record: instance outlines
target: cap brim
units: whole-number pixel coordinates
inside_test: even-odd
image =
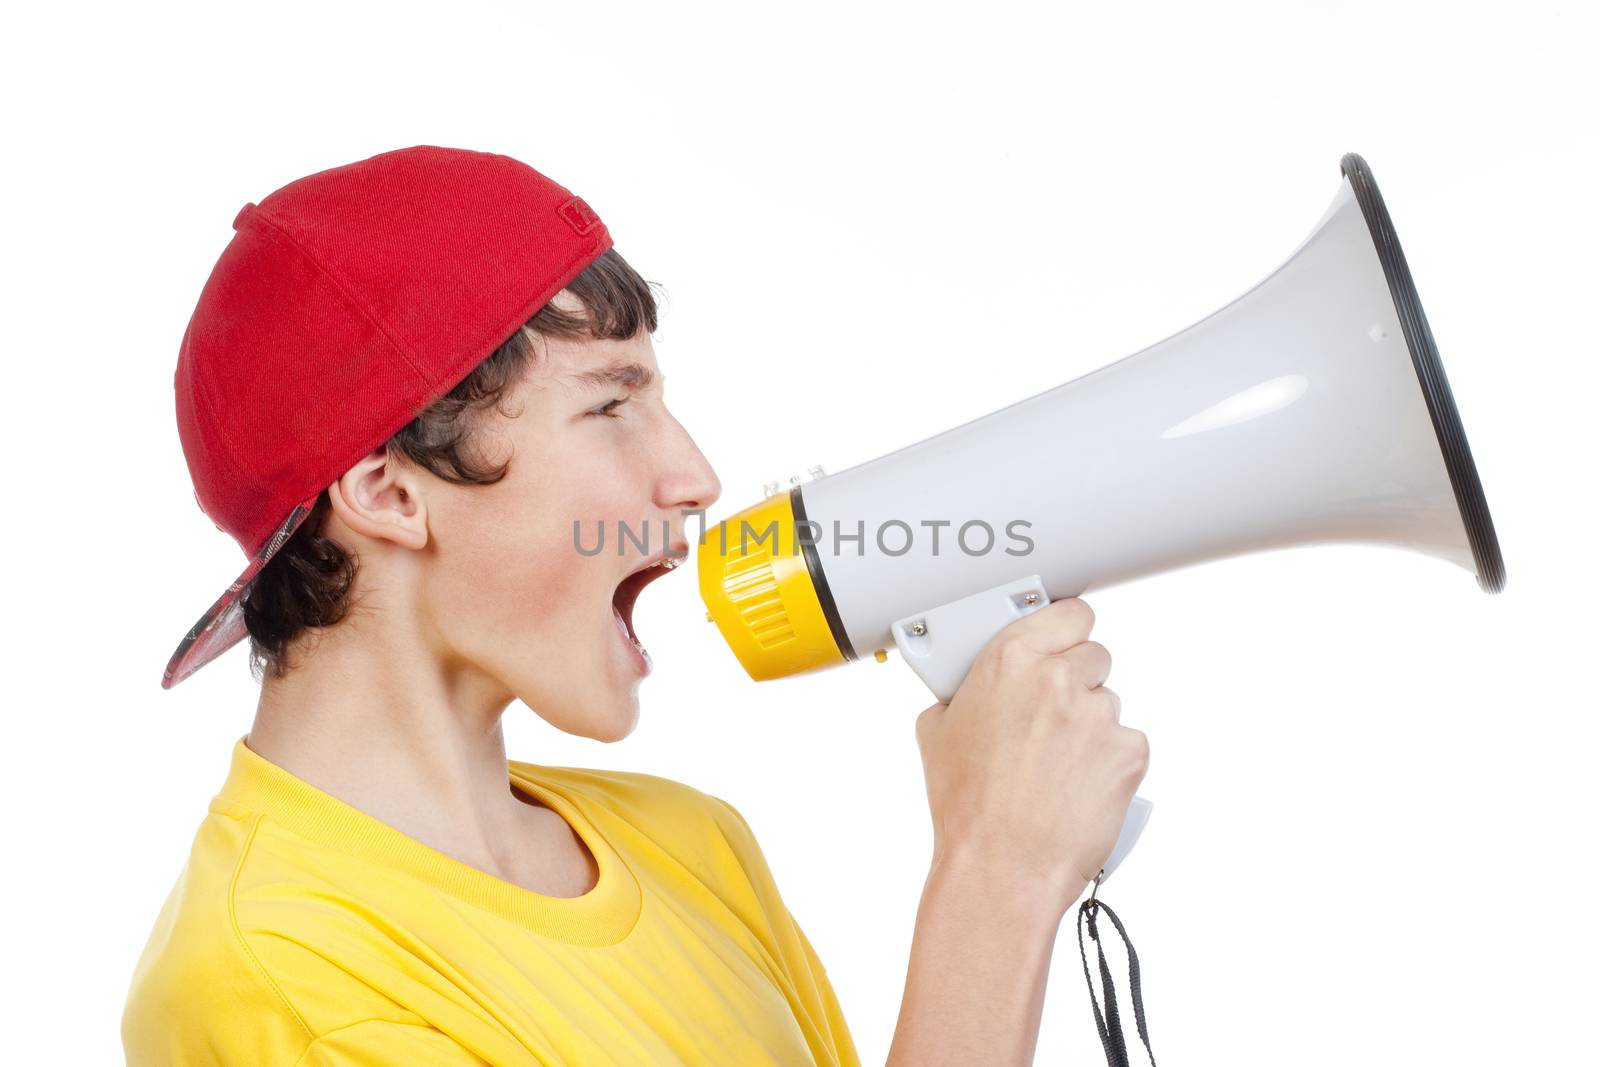
[[[320,491],[296,506],[264,543],[243,571],[191,628],[170,658],[163,675],[162,689],[171,689],[244,638],[247,632],[242,610],[242,601],[245,590],[261,570],[310,514],[320,495]]]

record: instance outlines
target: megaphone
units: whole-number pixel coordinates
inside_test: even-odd
[[[817,670],[896,648],[941,702],[951,699],[982,647],[1010,622],[1053,601],[1174,568],[1254,551],[1325,542],[1381,543],[1410,549],[1468,568],[1486,593],[1501,591],[1505,573],[1492,519],[1440,358],[1392,222],[1367,162],[1353,152],[1342,157],[1340,190],[1314,230],[1279,268],[1236,300],[1177,334],[1084,376],[853,468],[793,485],[701,532],[697,556],[699,587],[711,618],[751,678],[765,680]],[[1136,797],[1102,878],[1130,852],[1151,811]]]

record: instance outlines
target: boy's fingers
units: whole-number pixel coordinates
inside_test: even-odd
[[[1101,643],[1091,640],[1085,640],[1067,650],[1061,657],[1071,664],[1073,679],[1086,689],[1093,690],[1104,685],[1111,669],[1111,659],[1109,651]]]
[[[1053,655],[1061,653],[1087,639],[1095,621],[1094,613],[1086,602],[1076,596],[1057,600],[1009,624],[1004,631],[1009,637],[1039,655]]]

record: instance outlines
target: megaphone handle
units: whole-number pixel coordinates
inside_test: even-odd
[[[965,678],[983,647],[1008,624],[1050,603],[1050,597],[1036,573],[893,622],[890,630],[901,655],[940,701],[948,703]],[[1102,884],[1130,853],[1148,821],[1153,805],[1137,795],[1130,803],[1119,838],[1105,864],[1100,880]]]
[[[1130,802],[1119,837],[1104,865],[1100,880],[1102,884],[1130,853],[1142,833],[1153,808],[1153,802],[1136,795]]]

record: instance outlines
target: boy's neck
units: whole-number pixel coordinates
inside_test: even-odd
[[[560,814],[511,790],[500,715],[513,698],[502,692],[472,692],[470,684],[441,673],[430,656],[397,653],[394,646],[359,645],[340,626],[324,632],[314,654],[297,656],[285,676],[265,679],[247,747],[313,786],[442,853],[502,879],[551,895],[574,896],[593,885],[593,859]]]

